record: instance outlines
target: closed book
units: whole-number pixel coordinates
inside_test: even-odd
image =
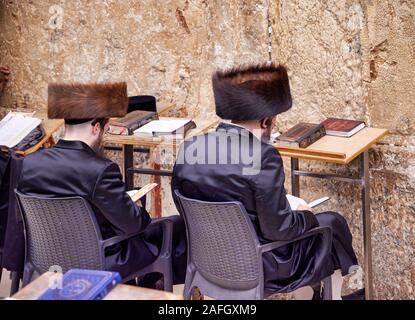
[[[112,134],[121,135],[132,135],[136,129],[150,122],[150,121],[158,119],[158,116],[156,112],[138,110],[129,113],[125,116],[121,118],[114,118],[110,120],[109,125],[109,129],[108,133]]]
[[[117,284],[121,282],[121,277],[118,272],[114,272],[93,270],[71,269],[63,275],[61,284],[48,289],[37,299],[40,300],[102,300]]]
[[[325,135],[325,130],[322,124],[304,123],[299,123],[284,133],[277,137],[276,143],[282,146],[297,148],[305,148],[307,147]]]
[[[344,119],[333,118],[329,118],[322,122],[322,123],[328,135],[338,136],[343,137],[350,137],[357,133],[365,127],[365,121],[360,121]]]

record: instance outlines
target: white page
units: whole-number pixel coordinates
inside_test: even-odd
[[[303,205],[313,208],[330,199],[329,197],[323,197],[315,200],[309,203],[302,199],[289,194],[286,195],[286,196],[292,210],[297,210],[299,205]]]
[[[11,148],[15,146],[19,143],[34,129],[41,123],[40,119],[28,116],[27,114],[17,113],[10,112],[5,118],[0,121],[0,145],[5,146]]]
[[[323,203],[324,202],[328,201],[331,198],[329,197],[323,197],[319,199],[317,199],[307,204],[311,208],[313,208]]]
[[[286,195],[286,196],[292,210],[297,210],[298,206],[301,204],[307,206],[307,202],[302,199],[289,194]]]
[[[137,194],[139,190],[134,189],[134,190],[127,191],[126,193],[132,198],[133,198],[133,196]]]
[[[135,136],[136,135],[146,135],[151,136],[155,133],[171,133],[183,127],[189,122],[192,120],[188,119],[167,119],[165,120],[154,120],[139,128],[134,131]]]

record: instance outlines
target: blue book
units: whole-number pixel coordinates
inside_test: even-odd
[[[63,275],[63,284],[60,289],[52,289],[50,288],[41,295],[38,300],[102,300],[117,284],[121,282],[121,278],[120,274],[116,272],[112,272],[91,270],[71,269]]]

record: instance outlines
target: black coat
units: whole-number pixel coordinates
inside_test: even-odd
[[[278,151],[272,146],[257,139],[253,134],[239,126],[221,123],[215,131],[185,142],[180,150],[173,174],[172,189],[177,189],[185,196],[196,199],[215,202],[228,201],[240,201],[246,209],[255,228],[261,243],[265,243],[278,240],[290,240],[319,225],[327,225],[332,226],[336,245],[338,235],[341,249],[337,252],[347,251],[344,258],[337,259],[335,248],[332,255],[324,255],[321,250],[321,237],[301,241],[264,255],[265,286],[272,291],[290,291],[305,285],[315,283],[332,273],[335,267],[341,267],[346,273],[351,265],[357,263],[351,244],[351,235],[343,218],[335,213],[324,213],[317,216],[308,211],[292,211],[287,200],[284,185],[285,180],[282,160]],[[253,156],[255,166],[242,158],[242,154]],[[341,228],[333,227],[332,224],[339,224]],[[225,145],[223,141],[234,141]],[[345,251],[341,242],[345,243]]]
[[[78,141],[67,141],[61,139],[54,148],[42,150],[30,155],[24,159],[22,171],[18,183],[18,191],[28,195],[38,195],[50,197],[61,197],[80,196],[89,201],[93,209],[104,238],[108,238],[117,235],[129,235],[144,231],[152,220],[144,208],[137,206],[126,193],[126,187],[123,181],[118,165],[107,159],[100,157],[85,143]],[[107,263],[112,271],[119,271],[124,277],[153,262],[158,253],[159,241],[161,234],[156,230],[151,230],[148,237],[155,241],[147,241],[145,234],[134,237],[120,244],[110,248],[106,251]],[[179,254],[185,256],[185,238],[183,238]],[[185,270],[185,264],[181,268]]]

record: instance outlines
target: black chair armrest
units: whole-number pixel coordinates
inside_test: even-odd
[[[329,252],[331,250],[332,240],[332,230],[328,227],[318,227],[311,229],[299,236],[294,239],[287,241],[278,241],[270,243],[260,246],[259,250],[261,254],[268,252],[272,250],[277,249],[286,245],[305,239],[319,234],[323,236],[323,251]]]
[[[167,257],[169,257],[171,254],[173,238],[173,223],[168,217],[165,217],[161,218],[153,219],[150,225],[150,226],[155,225],[160,225],[162,229],[163,236],[162,243],[160,251],[160,256]]]
[[[125,235],[119,236],[115,236],[108,239],[102,241],[102,244],[104,249],[108,247],[112,246],[119,243],[123,241],[131,238],[136,236],[140,234],[141,232],[140,233]]]
[[[173,231],[173,222],[167,218],[156,218],[158,219],[153,219],[148,227],[156,225],[160,225],[162,229],[163,233],[163,238],[161,248],[161,253],[166,254],[170,254],[171,249],[172,245]],[[117,236],[112,237],[108,239],[102,241],[103,249],[114,245],[143,233],[143,231],[132,234]]]

